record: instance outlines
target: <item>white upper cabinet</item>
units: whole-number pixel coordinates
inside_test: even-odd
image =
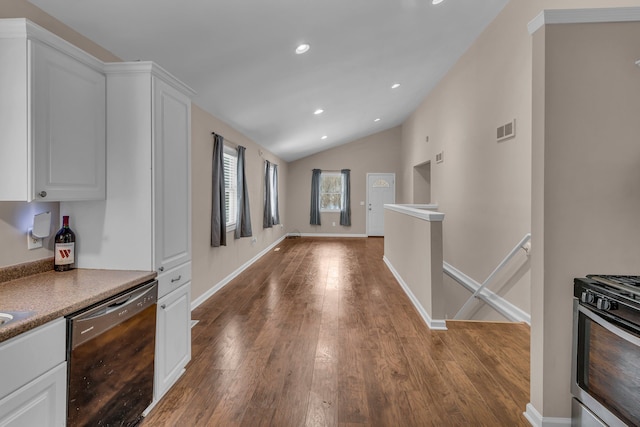
[[[106,201],[61,203],[61,214],[71,216],[72,228],[77,236],[77,265],[82,268],[97,268],[143,270],[155,270],[160,276],[191,261],[191,174],[190,170],[191,112],[191,90],[153,62],[105,63],[107,79],[107,193]],[[186,275],[178,272],[176,276],[175,284],[183,280]]]
[[[106,148],[106,97],[105,76],[102,71],[103,63],[63,40],[25,19],[0,20],[0,121],[0,201],[56,201],[97,200],[105,198]]]

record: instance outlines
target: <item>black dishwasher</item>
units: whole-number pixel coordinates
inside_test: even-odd
[[[67,317],[68,335],[67,343],[68,377],[68,393],[67,426],[134,426],[142,420],[142,413],[152,401],[153,390],[156,316],[157,282],[154,280]]]

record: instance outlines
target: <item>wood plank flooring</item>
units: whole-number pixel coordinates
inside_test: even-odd
[[[529,399],[529,328],[523,324],[466,322],[447,322],[449,331],[432,331],[428,329],[383,262],[383,239],[361,239],[298,238],[284,240],[277,251],[271,251],[194,311],[192,317],[200,321],[192,330],[192,359],[185,374],[143,421],[142,427],[159,426],[340,426],[529,426],[522,414]]]

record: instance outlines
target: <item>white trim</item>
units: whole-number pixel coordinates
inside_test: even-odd
[[[429,221],[436,222],[440,222],[444,220],[445,214],[440,212],[436,212],[430,209],[437,209],[438,205],[433,204],[421,205],[389,204],[385,204],[384,208],[405,214],[411,216]]]
[[[329,237],[333,238],[337,237],[352,238],[364,238],[369,237],[365,234],[351,234],[329,233],[289,233],[288,236],[297,237],[295,236],[306,237]]]
[[[502,297],[488,289],[484,288],[477,296],[506,318],[513,322],[524,322],[531,326],[531,318],[530,314],[521,309]],[[478,282],[446,262],[443,262],[443,272],[454,279],[461,279],[456,281],[461,284],[473,294],[481,286]]]
[[[158,77],[177,90],[190,97],[195,96],[196,92],[191,88],[160,66],[152,61],[137,61],[133,62],[124,62],[104,63],[104,73],[109,74],[114,73],[118,74],[127,73],[148,73]]]
[[[541,415],[530,402],[526,406],[526,410],[523,414],[532,426],[537,427],[567,427],[572,425],[571,418],[562,418],[542,417]]]
[[[393,266],[386,256],[383,256],[383,260],[405,292],[420,315],[431,330],[447,330],[446,321],[443,319],[432,319],[430,316],[412,292],[407,284]]]
[[[0,31],[0,38],[25,38],[29,40],[35,40],[59,51],[67,55],[100,72],[103,72],[104,63],[100,60],[64,39],[29,20],[25,18],[10,18],[1,20]]]
[[[543,26],[549,24],[593,23],[622,22],[640,21],[640,7],[622,7],[618,8],[601,8],[579,9],[558,9],[544,10],[532,20],[529,23],[527,27],[530,34],[534,33]]]
[[[230,282],[246,269],[284,240],[288,236],[284,235],[262,251],[242,265],[215,285],[202,295],[191,302],[191,309],[192,311],[216,293]]]

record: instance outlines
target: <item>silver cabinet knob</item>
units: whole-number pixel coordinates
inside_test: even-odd
[[[160,267],[159,268],[158,270],[161,272],[164,271],[164,267],[162,266]]]
[[[166,309],[166,304],[162,304],[161,307],[162,309]]]
[[[40,191],[38,194],[40,197],[45,198],[47,196],[47,192],[43,190],[44,191]]]

